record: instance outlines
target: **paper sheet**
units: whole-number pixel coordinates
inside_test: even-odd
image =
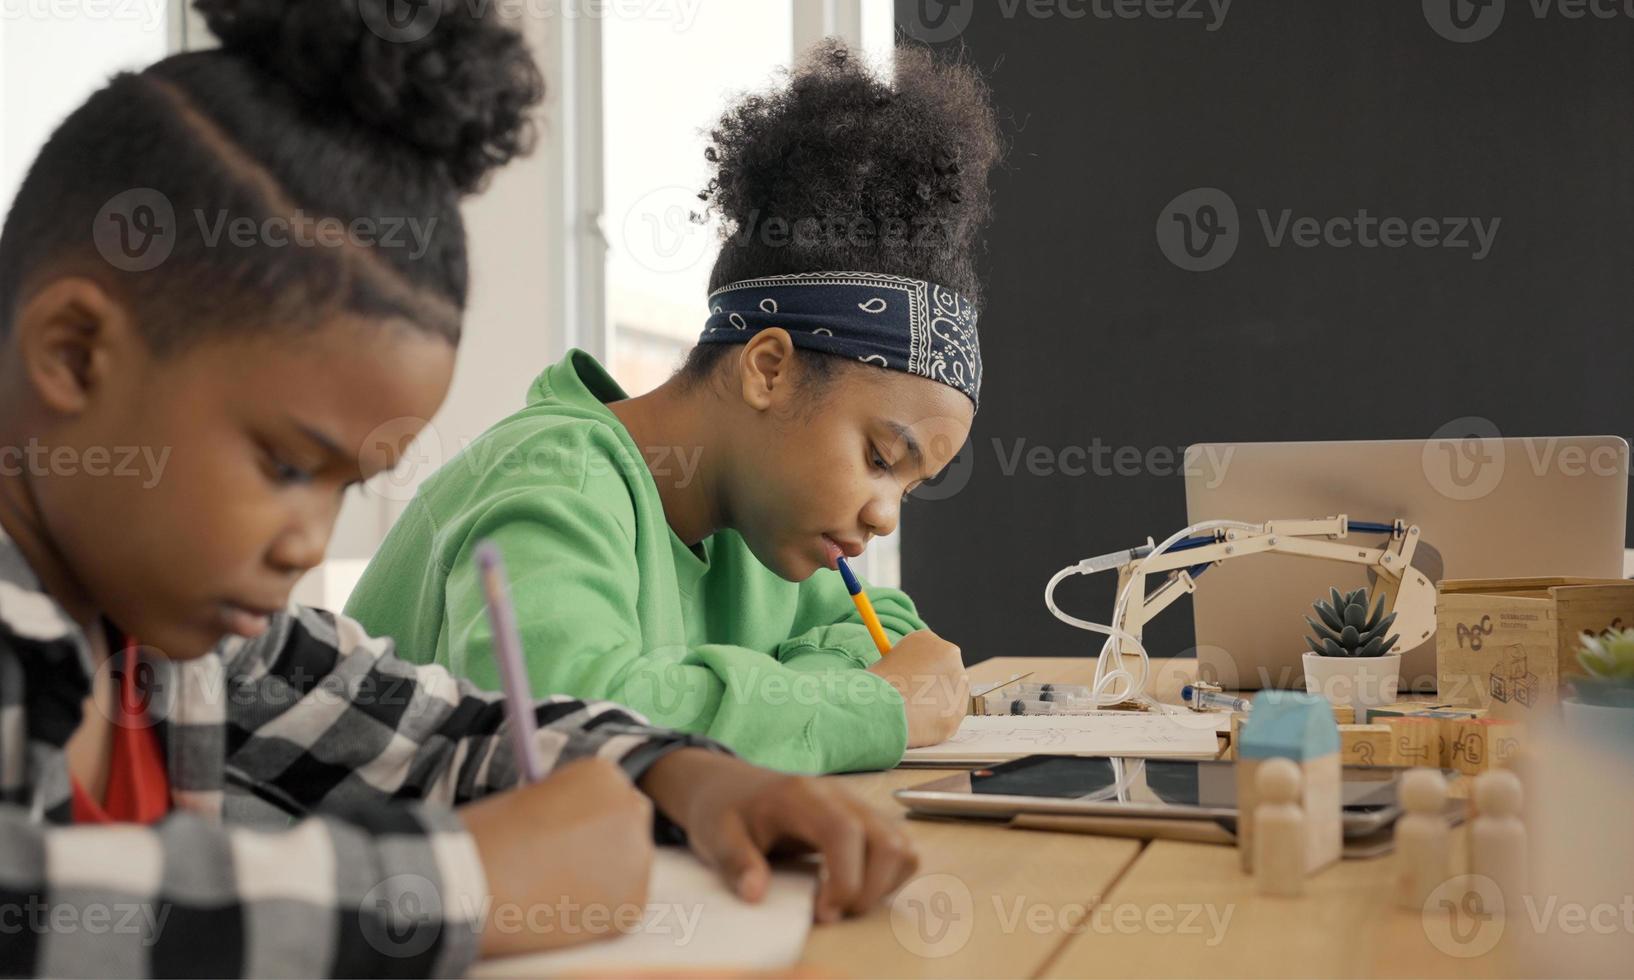
[[[1168,756],[1213,758],[1218,752],[1216,716],[1189,712],[1177,714],[1110,711],[1096,714],[1036,716],[967,716],[951,739],[938,745],[907,750],[902,765],[917,766],[975,764],[1002,761],[1031,754]]]
[[[743,902],[728,890],[717,874],[682,848],[660,848],[656,854],[642,928],[627,934],[558,951],[479,962],[471,973],[475,977],[546,977],[593,973],[620,974],[634,970],[697,971],[772,971],[788,969],[800,959],[813,915],[816,881],[814,871],[775,870],[766,895],[757,905]]]

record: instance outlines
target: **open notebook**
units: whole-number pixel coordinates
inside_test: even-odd
[[[1223,722],[1229,731],[1229,714],[1218,714],[1109,711],[1091,714],[1032,716],[967,716],[951,739],[938,745],[907,750],[901,765],[907,767],[931,767],[987,764],[1035,754],[1214,758],[1218,751],[1217,732]]]
[[[655,857],[646,912],[640,929],[618,937],[557,951],[480,962],[471,972],[473,977],[524,977],[579,976],[587,973],[623,975],[633,971],[694,972],[786,971],[800,959],[813,915],[816,881],[813,871],[775,870],[766,895],[757,905],[744,902],[729,890],[716,873],[682,848],[660,848]]]

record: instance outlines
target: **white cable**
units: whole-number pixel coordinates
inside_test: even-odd
[[[1133,575],[1116,597],[1111,625],[1098,624],[1074,617],[1061,610],[1053,599],[1054,590],[1068,577],[1105,570],[1094,557],[1060,570],[1048,581],[1044,595],[1046,606],[1057,619],[1075,627],[1107,636],[1099,653],[1089,699],[1094,706],[1103,707],[1125,702],[1143,694],[1150,674],[1149,657],[1140,639],[1120,628],[1135,580]],[[1150,553],[1132,561],[1138,564],[1162,554],[1182,539],[1201,532],[1228,529],[1263,531],[1263,525],[1231,520],[1212,520],[1191,525],[1177,532],[1152,549]],[[1119,640],[1137,654],[1139,661],[1139,678],[1124,668],[1117,654]]]
[[[1097,660],[1094,679],[1088,699],[1096,706],[1106,706],[1120,703],[1138,695],[1145,686],[1148,657],[1139,639],[1120,629],[1079,619],[1063,612],[1054,602],[1053,593],[1060,582],[1073,575],[1090,573],[1082,572],[1077,565],[1062,569],[1054,575],[1045,588],[1045,601],[1048,608],[1059,620],[1081,629],[1108,635],[1107,645],[1115,639],[1121,639],[1138,653],[1142,667],[1142,675],[1139,681],[1121,666],[1108,670],[1108,648],[1105,643]],[[1125,686],[1122,691],[1114,690],[1113,686],[1121,681]]]

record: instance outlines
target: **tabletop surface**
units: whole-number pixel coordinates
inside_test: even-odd
[[[1165,840],[1150,841],[1017,829],[968,821],[909,819],[891,792],[937,778],[943,771],[918,769],[830,776],[899,823],[919,847],[921,870],[888,905],[858,919],[813,929],[801,965],[822,975],[930,977],[1229,976],[1490,976],[1511,974],[1503,946],[1475,957],[1469,944],[1449,940],[1446,925],[1393,906],[1395,863],[1391,857],[1343,861],[1309,877],[1303,897],[1260,897],[1233,847]],[[973,687],[1033,670],[1033,680],[1086,684],[1094,671],[1092,659],[994,658],[970,668]],[[1195,673],[1195,659],[1155,660],[1151,692],[1160,700],[1177,703],[1180,686]],[[1455,847],[1464,848],[1463,833],[1455,832]]]

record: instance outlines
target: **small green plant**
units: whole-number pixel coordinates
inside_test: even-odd
[[[1608,630],[1597,637],[1586,633],[1581,639],[1581,645],[1577,655],[1578,662],[1589,675],[1603,679],[1624,679],[1634,684],[1634,628]]]
[[[1579,699],[1590,704],[1626,707],[1634,707],[1634,628],[1608,630],[1599,635],[1583,634],[1576,659],[1589,676],[1571,678],[1572,687]]]
[[[1331,587],[1327,600],[1318,600],[1313,607],[1319,618],[1314,621],[1309,615],[1304,618],[1316,633],[1315,637],[1306,636],[1307,642],[1313,652],[1320,656],[1333,657],[1379,657],[1385,655],[1398,639],[1397,635],[1386,635],[1397,614],[1383,615],[1384,599],[1380,596],[1370,615],[1367,589],[1363,588],[1344,594]]]

